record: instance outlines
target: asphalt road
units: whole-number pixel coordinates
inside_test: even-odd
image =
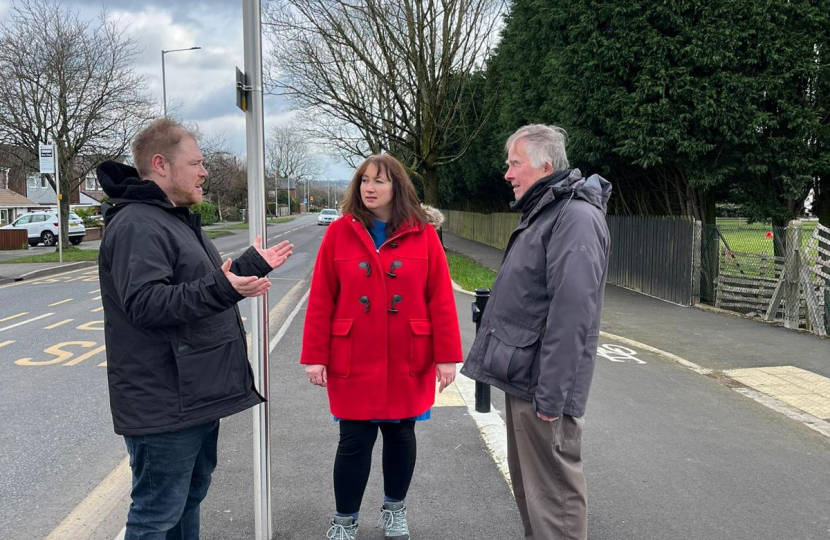
[[[107,394],[102,310],[96,267],[0,287],[0,416],[3,420],[0,449],[0,539],[42,539],[125,458],[124,440],[113,433]],[[276,305],[285,293],[310,273],[324,227],[317,227],[313,215],[268,227],[270,245],[288,238],[295,244],[294,254],[283,266],[271,273],[270,307]],[[233,235],[217,238],[214,242],[224,257],[236,257],[248,247],[247,231],[240,231]],[[241,307],[244,317],[251,310],[246,299]]]
[[[777,539],[816,540],[830,538],[830,492],[827,481],[830,468],[830,439],[736,392],[729,381],[701,374],[637,347],[602,339],[586,420],[583,448],[589,491],[589,532],[591,540],[770,540]],[[0,289],[0,319],[29,312],[0,323],[0,413],[4,419],[0,451],[0,539],[41,540],[125,458],[124,442],[112,433],[103,367],[102,336],[95,269],[88,270]],[[299,310],[271,355],[272,470],[275,538],[303,540],[324,537],[333,506],[330,475],[338,432],[328,413],[324,391],[308,384],[298,363],[305,304],[301,302],[324,229],[304,218],[268,229],[270,236],[284,235],[296,244],[294,258],[272,274],[272,336],[299,306]],[[521,525],[509,490],[479,432],[479,427],[464,402],[450,400],[435,409],[432,421],[419,425],[419,462],[409,499],[413,534],[420,540],[452,538],[521,538]],[[253,539],[252,419],[248,412],[223,420],[220,435],[220,463],[203,510],[203,538],[209,540]],[[379,538],[377,507],[382,493],[377,446],[373,473],[361,513],[361,538]],[[468,296],[458,293],[456,299],[465,351],[474,337]],[[245,232],[215,240],[221,252],[232,257],[248,246]],[[608,309],[615,333],[624,335],[624,304]],[[111,540],[123,526],[124,512],[120,511],[100,538]],[[494,389],[495,422],[503,410],[503,395]],[[687,335],[689,330],[664,328],[658,338],[670,342],[672,331]],[[625,320],[631,328],[660,322]],[[692,347],[683,356],[699,362]]]

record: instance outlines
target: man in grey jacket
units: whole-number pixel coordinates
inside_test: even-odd
[[[496,386],[506,392],[506,415],[509,471],[527,540],[587,540],[587,502],[581,455],[582,420],[594,369],[610,247],[605,211],[612,185],[597,174],[585,179],[578,169],[568,169],[564,131],[556,126],[528,125],[515,132],[504,145],[508,154],[506,180],[511,183],[516,201],[510,205],[522,211],[520,223],[512,233],[476,338],[461,373],[473,379]]]

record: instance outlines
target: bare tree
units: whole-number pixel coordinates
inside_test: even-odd
[[[288,96],[297,106],[318,111],[314,118],[318,136],[329,140],[348,158],[386,151],[403,160],[415,176],[424,182],[426,203],[438,203],[437,168],[460,158],[481,129],[490,109],[476,110],[476,100],[472,99],[472,76],[482,65],[489,53],[505,0],[272,0],[265,12],[265,27],[273,52],[269,65],[269,83],[277,92]]]
[[[322,165],[308,140],[308,130],[301,126],[275,125],[268,133],[265,143],[267,172],[266,177],[266,183],[275,182],[279,184],[279,189],[288,189],[288,178],[295,182],[304,182],[319,176],[322,171]],[[266,190],[276,186],[266,185]],[[278,199],[276,192],[274,200]],[[289,195],[288,190],[285,195]]]
[[[265,142],[266,152],[266,161],[269,172],[280,178],[290,177],[302,180],[315,177],[321,173],[321,166],[318,156],[314,154],[312,147],[308,141],[308,132],[302,128],[297,128],[284,125],[276,125],[269,132]]]
[[[126,36],[123,29],[102,10],[96,25],[80,18],[79,14],[51,0],[17,0],[11,4],[5,21],[0,24],[0,123],[0,141],[20,150],[20,166],[35,172],[39,143],[53,141],[57,144],[62,199],[60,203],[62,226],[66,230],[70,193],[78,187],[88,173],[102,161],[122,156],[141,125],[153,116],[153,105],[147,94],[144,79],[134,73],[133,62],[138,52],[135,40]],[[55,190],[55,179],[49,174],[49,182]],[[64,235],[63,242],[67,247],[68,236]]]

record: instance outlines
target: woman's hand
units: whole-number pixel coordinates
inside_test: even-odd
[[[436,370],[437,380],[440,384],[439,389],[440,394],[446,387],[453,383],[456,373],[456,363],[440,363],[436,365]]]
[[[306,365],[305,370],[310,382],[315,385],[326,387],[327,383],[327,374],[325,365]]]

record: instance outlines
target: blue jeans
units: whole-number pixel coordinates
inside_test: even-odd
[[[219,420],[174,432],[142,436],[125,436],[132,472],[132,502],[127,519],[125,540],[199,540],[200,504],[207,494],[213,472],[217,463],[217,448]]]

